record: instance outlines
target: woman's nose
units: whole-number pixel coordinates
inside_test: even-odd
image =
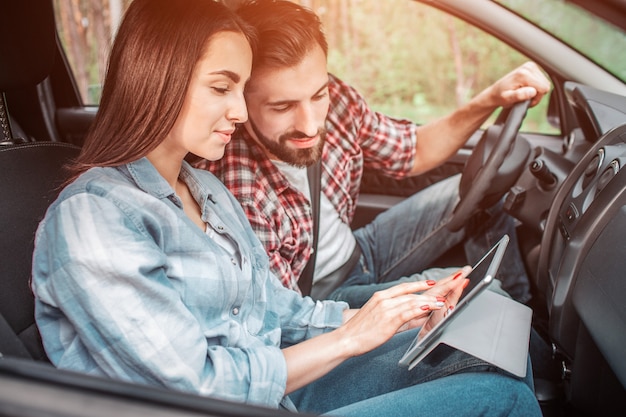
[[[236,97],[227,114],[227,118],[235,123],[243,123],[248,120],[248,115],[246,103],[243,94]]]

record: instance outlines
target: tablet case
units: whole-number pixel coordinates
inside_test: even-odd
[[[425,357],[441,342],[492,364],[519,377],[526,377],[532,312],[530,308],[507,297],[486,289],[466,306],[464,311],[441,332],[436,343],[433,343],[410,362],[409,369],[411,369]]]

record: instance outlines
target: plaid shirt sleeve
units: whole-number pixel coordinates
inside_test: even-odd
[[[407,175],[412,169],[416,152],[417,126],[413,122],[387,116],[370,108],[363,97],[352,87],[331,75],[329,87],[332,105],[328,117],[328,128],[331,135],[336,136],[338,142],[352,141],[359,147],[363,155],[364,167],[381,172],[395,178],[401,178]]]

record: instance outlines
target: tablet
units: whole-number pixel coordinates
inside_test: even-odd
[[[413,341],[407,351],[399,361],[400,365],[407,366],[411,369],[439,343],[439,337],[447,326],[449,326],[462,312],[465,307],[491,284],[499,267],[509,241],[508,235],[504,235],[473,267],[472,270],[468,276],[469,282],[466,288],[464,289],[458,302],[453,310],[447,311],[444,309],[432,311],[427,321],[430,326],[430,331],[425,330],[426,325],[422,327]]]

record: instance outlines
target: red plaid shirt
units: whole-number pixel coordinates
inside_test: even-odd
[[[285,287],[299,291],[297,281],[310,257],[312,246],[312,220],[310,203],[303,194],[291,186],[287,180],[265,155],[263,150],[250,137],[245,129],[241,128],[226,149],[225,155],[221,160],[206,164],[207,168],[221,179],[241,203],[257,235],[267,250],[272,270],[281,280]],[[415,152],[416,126],[409,121],[394,119],[372,111],[356,90],[330,75],[329,81],[330,107],[326,122],[328,132],[326,145],[323,152],[321,182],[322,189],[345,223],[350,224],[355,212],[364,165],[398,179],[404,176],[412,169]]]

